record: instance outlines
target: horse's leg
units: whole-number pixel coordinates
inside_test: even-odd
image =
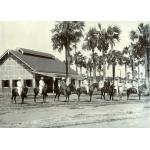
[[[59,103],[60,92],[59,94],[57,94],[58,101]]]
[[[43,103],[45,103],[45,95],[43,93]]]
[[[45,104],[46,102],[46,97],[48,96],[46,92],[45,97]]]
[[[80,99],[81,93],[79,93],[78,98],[80,102]]]
[[[67,94],[65,95],[66,99],[66,103],[67,101]]]
[[[109,100],[111,100],[111,93],[109,96]]]
[[[139,102],[141,98],[141,93],[140,90],[138,96],[139,94]]]
[[[12,105],[13,104],[13,100],[14,96],[12,94],[11,101]]]
[[[111,96],[113,102],[114,99],[114,93],[112,91]]]
[[[103,94],[104,99],[105,101],[105,91]]]
[[[68,103],[69,101],[70,93],[69,95],[68,93]]]
[[[79,103],[80,99],[80,91],[77,91],[78,101]]]
[[[24,96],[22,94],[21,98],[22,100],[22,104],[24,104]]]
[[[57,94],[54,96],[54,101],[55,101]]]
[[[16,94],[14,97],[15,105],[16,103]]]
[[[34,101],[36,104],[36,98],[37,94],[35,92],[34,97]]]
[[[101,95],[101,99],[104,99],[104,92],[102,92]]]
[[[127,93],[127,102],[129,99],[129,93]]]
[[[92,96],[91,92],[90,95],[90,101],[91,103]]]

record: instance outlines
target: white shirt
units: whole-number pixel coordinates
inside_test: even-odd
[[[22,87],[22,82],[21,81],[17,81],[17,87],[23,88]]]
[[[87,80],[84,80],[83,83],[84,85],[88,85],[88,84]]]
[[[45,87],[43,86],[45,86],[45,82],[42,80],[39,81],[39,86]]]

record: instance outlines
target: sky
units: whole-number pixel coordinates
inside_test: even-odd
[[[54,28],[55,22],[47,21],[25,21],[15,22],[9,21],[7,22],[0,22],[0,56],[5,51],[8,49],[25,48],[34,50],[38,51],[47,52],[52,54],[59,58],[59,59],[64,60],[65,57],[64,52],[60,53],[56,51],[58,50],[53,50],[52,45],[51,38],[52,34],[51,33],[51,29]],[[84,33],[86,33],[89,29],[93,27],[97,27],[98,22],[99,24],[100,22],[103,28],[107,28],[108,25],[115,25],[119,26],[121,30],[120,41],[121,42],[117,43],[114,49],[119,50],[121,50],[126,46],[130,44],[129,33],[132,30],[136,30],[138,25],[141,22],[121,22],[109,21],[105,22],[101,21],[89,22],[85,21],[85,28]],[[90,52],[83,51],[84,56],[85,55],[90,55]],[[81,47],[82,43],[80,43],[79,47],[78,45],[78,50],[81,50]],[[146,22],[146,23],[150,23],[150,22]]]

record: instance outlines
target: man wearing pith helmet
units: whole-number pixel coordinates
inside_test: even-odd
[[[43,94],[42,93],[42,91],[45,85],[44,78],[45,77],[41,77],[40,81],[39,82],[39,95]]]
[[[21,78],[19,76],[17,83],[17,85],[18,95],[21,96],[22,90],[22,85],[23,87],[21,80]]]

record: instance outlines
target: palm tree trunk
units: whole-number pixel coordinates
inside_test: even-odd
[[[106,64],[105,59],[103,62],[103,83],[105,81],[106,75]],[[104,51],[102,51],[102,55],[104,59],[104,57]]]
[[[80,73],[82,76],[82,66],[80,66]]]
[[[112,66],[113,78],[113,83],[114,85],[115,77],[115,64],[114,62]]]
[[[125,62],[125,85],[127,82],[127,64]]]
[[[96,82],[96,65],[94,57],[94,49],[92,50],[93,60],[93,82]]]
[[[76,65],[76,72],[78,73],[77,63]],[[75,45],[75,55],[76,53],[76,43]],[[77,62],[77,57],[75,58],[76,60],[75,61]]]
[[[65,53],[66,65],[66,80],[68,77],[69,72],[68,67],[68,50],[69,49],[65,48]]]
[[[138,62],[138,86],[140,86],[140,72],[139,61]]]
[[[148,58],[149,60],[148,55],[148,51],[145,47],[145,79],[146,81],[145,80],[146,84],[147,90],[149,95],[150,91],[149,84],[149,70],[148,72],[149,68],[149,64],[148,61],[149,63]]]
[[[69,48],[67,47],[70,47],[66,45],[65,49],[65,53],[66,65],[66,85],[69,85],[70,81],[69,76],[69,64],[68,60],[69,54]]]
[[[133,57],[132,59],[132,88],[133,86],[134,74],[134,66]]]

